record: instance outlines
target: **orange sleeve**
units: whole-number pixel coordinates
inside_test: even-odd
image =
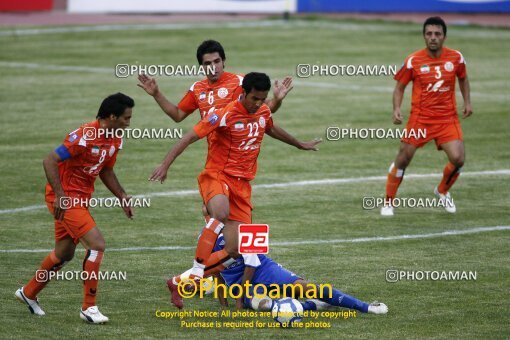
[[[63,157],[58,151],[57,153],[63,160],[72,157],[74,157],[82,153],[86,150],[86,142],[83,138],[83,129],[79,128],[68,135],[61,146],[59,148],[61,153],[63,151],[62,147],[66,149],[69,154],[68,157]]]
[[[194,94],[192,90],[188,90],[184,97],[180,101],[177,106],[180,110],[188,114],[190,114],[199,108]]]
[[[406,85],[414,78],[413,75],[413,69],[409,62],[409,58],[406,58],[406,59],[400,70],[398,71],[394,77],[394,79]]]
[[[464,62],[461,62],[458,67],[456,73],[456,74],[459,79],[463,79],[466,78],[467,75],[466,66]]]
[[[195,132],[201,139],[213,131],[221,125],[222,118],[225,112],[224,110],[215,110],[207,115],[198,122],[193,128]]]

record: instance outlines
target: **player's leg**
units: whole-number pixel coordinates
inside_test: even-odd
[[[358,310],[363,313],[386,314],[387,312],[387,308],[385,304],[379,303],[368,304],[336,289],[328,285],[314,285],[302,279],[298,279],[293,284],[301,286],[305,294],[310,291],[317,292],[317,299],[332,306],[341,307]],[[304,302],[303,305],[304,310],[316,310],[320,306],[312,299]]]
[[[84,236],[80,237],[80,241],[86,250],[86,254],[83,263],[83,275],[87,278],[84,282],[84,299],[80,314],[80,317],[84,320],[91,323],[104,323],[108,321],[108,318],[102,314],[97,308],[96,301],[98,284],[99,270],[105,249],[105,241],[101,232],[97,227],[93,227]]]
[[[386,185],[386,192],[385,199],[387,202],[381,210],[381,215],[386,216],[393,216],[393,208],[391,202],[395,197],[397,193],[399,187],[403,179],[404,174],[405,170],[410,163],[417,149],[414,145],[403,142],[401,142],[400,148],[396,158],[394,162],[390,166],[388,173]]]
[[[234,259],[240,256],[238,252],[238,231],[239,225],[244,223],[244,222],[228,220],[222,232],[224,236],[225,242],[225,247],[211,254],[205,262],[204,278],[206,277],[217,274],[227,267],[235,261]]]
[[[455,183],[461,172],[464,164],[465,156],[464,144],[462,140],[454,140],[440,145],[440,148],[444,150],[448,157],[449,162],[448,162],[443,171],[443,176],[441,182],[435,190],[436,195],[443,201],[446,211],[453,213],[457,211],[450,194],[449,190],[453,185]]]
[[[55,242],[55,249],[50,252],[44,259],[36,273],[26,285],[16,291],[15,296],[22,302],[26,303],[31,313],[38,315],[45,315],[44,311],[39,307],[37,296],[40,291],[46,286],[53,274],[62,268],[64,264],[73,258],[76,246],[73,238],[68,235],[63,238]]]

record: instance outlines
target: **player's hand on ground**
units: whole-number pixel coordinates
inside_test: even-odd
[[[397,125],[402,123],[403,119],[402,113],[401,113],[400,109],[396,109],[398,110],[394,110],[392,118],[393,122],[393,123]]]
[[[152,174],[149,178],[149,181],[159,181],[162,183],[164,182],[167,177],[168,167],[162,164],[155,169]]]
[[[465,107],[463,111],[463,118],[467,118],[471,116],[473,113],[471,105],[465,105]]]
[[[288,76],[287,75],[280,83],[277,79],[274,83],[273,94],[275,99],[279,101],[283,100],[289,92],[293,89],[292,82],[292,77]]]
[[[121,205],[124,212],[129,219],[133,219],[134,215],[134,211],[132,206],[131,205],[132,201],[131,203],[132,196],[128,195],[124,195],[120,198],[121,200]]]
[[[321,143],[322,141],[322,139],[320,138],[316,138],[311,141],[305,142],[301,142],[300,145],[300,149],[303,150],[307,150],[318,151],[317,145]]]
[[[137,86],[145,90],[149,95],[154,96],[156,95],[159,90],[158,86],[155,79],[150,77],[145,74],[140,74],[138,77],[139,82]]]
[[[70,198],[66,197],[64,197],[56,196],[55,200],[53,204],[54,210],[54,216],[55,220],[62,221],[64,217],[65,212],[69,207],[67,202],[71,203],[70,202]]]

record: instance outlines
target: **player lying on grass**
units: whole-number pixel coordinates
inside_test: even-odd
[[[133,211],[129,204],[129,197],[120,184],[113,169],[119,151],[122,147],[122,139],[103,132],[127,128],[130,124],[134,100],[120,92],[104,99],[100,107],[95,121],[83,125],[69,134],[62,144],[46,157],[43,164],[48,182],[46,186],[46,204],[54,218],[55,234],[55,248],[46,256],[36,274],[27,284],[16,291],[15,296],[22,302],[26,304],[32,314],[45,315],[39,304],[37,296],[53,276],[52,272],[60,270],[65,264],[73,259],[76,245],[80,242],[87,251],[83,264],[84,277],[89,278],[83,281],[84,293],[83,305],[80,311],[80,318],[91,323],[105,323],[109,319],[98,310],[96,303],[99,270],[105,248],[105,241],[89,211],[87,202],[94,191],[94,182],[98,176],[110,191],[121,200],[123,209],[128,218],[133,218]]]
[[[176,122],[180,122],[197,110],[202,118],[212,111],[222,109],[228,104],[238,99],[243,93],[242,82],[244,76],[224,71],[226,58],[224,49],[218,41],[212,40],[206,40],[199,45],[196,52],[197,63],[206,69],[210,66],[214,66],[214,73],[207,73],[205,79],[193,83],[180,102],[176,105],[169,101],[160,90],[155,79],[142,74],[138,78],[139,82],[138,86],[144,90],[153,97],[163,111]],[[281,105],[283,100],[292,88],[292,77],[286,77],[282,82],[274,81],[273,98],[264,100],[272,113],[276,112]],[[197,262],[203,263],[202,253],[210,252],[210,239],[199,239],[195,256]],[[205,206],[201,209],[207,223],[210,217]],[[176,275],[173,280],[180,283],[180,275]],[[213,134],[208,134],[207,138],[208,142]]]
[[[229,286],[236,284],[232,292],[235,297],[241,293],[236,289],[243,288],[245,283],[249,281],[250,293],[243,292],[243,296],[236,300],[237,309],[248,308],[260,311],[267,311],[271,310],[275,301],[268,296],[263,297],[255,296],[254,286],[263,284],[269,291],[275,284],[279,286],[281,292],[287,286],[286,296],[292,296],[299,299],[301,294],[318,292],[318,297],[301,302],[304,310],[320,310],[329,308],[340,307],[358,310],[363,313],[386,314],[389,308],[383,303],[366,303],[344,293],[328,285],[317,286],[310,283],[273,261],[269,256],[252,254],[241,256],[219,273],[219,281]],[[214,252],[224,248],[225,241],[221,233],[214,247]],[[219,292],[218,297],[222,306],[229,306],[224,294]],[[264,293],[263,287],[257,286],[258,296]],[[293,292],[291,287],[296,287]]]
[[[269,107],[264,104],[271,86],[270,78],[262,73],[253,72],[246,75],[242,81],[243,94],[241,99],[232,102],[221,110],[212,111],[207,115],[171,149],[160,166],[155,169],[149,180],[162,182],[166,179],[168,170],[172,163],[188,146],[201,138],[214,133],[208,145],[208,156],[204,171],[199,175],[198,180],[200,193],[211,217],[204,228],[199,241],[204,245],[198,248],[190,277],[199,278],[219,272],[237,255],[238,224],[251,223],[252,215],[251,190],[250,181],[254,179],[256,174],[258,157],[263,138],[266,133],[272,137],[302,150],[317,150],[320,139],[307,142],[299,141],[274,123]],[[171,291],[174,303],[178,308],[182,308],[182,302],[177,302],[180,297],[177,291],[178,278],[174,277],[166,283]],[[222,229],[227,243],[224,249],[210,254],[218,236]]]

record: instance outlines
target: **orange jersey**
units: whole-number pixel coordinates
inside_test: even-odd
[[[210,83],[207,78],[203,80],[195,82],[190,88],[186,94],[181,100],[178,105],[179,109],[189,115],[196,110],[199,109],[201,117],[202,118],[216,109],[221,109],[231,102],[238,99],[243,92],[242,87],[243,76],[227,72],[224,72],[218,80],[214,83]]]
[[[205,169],[222,171],[228,175],[241,178],[248,180],[252,180],[255,176],[257,168],[257,159],[260,151],[260,147],[266,130],[273,126],[273,122],[271,112],[268,106],[263,104],[255,114],[249,114],[240,101],[234,101],[229,104],[223,109],[214,111],[210,113],[194,126],[194,130],[201,139],[215,130],[215,139],[209,144],[208,153]]]
[[[402,67],[393,79],[407,85],[412,79],[413,83],[410,120],[415,120],[421,123],[428,124],[438,124],[451,122],[458,119],[456,110],[455,89],[456,77],[463,80],[466,76],[466,68],[464,58],[460,52],[449,48],[443,47],[440,58],[433,58],[428,55],[427,49],[423,49],[416,52],[407,57]]]
[[[94,190],[94,183],[101,170],[105,167],[113,168],[116,161],[117,155],[123,144],[122,138],[112,137],[108,138],[98,133],[100,127],[98,119],[94,121],[83,125],[79,129],[73,131],[67,136],[62,145],[58,147],[55,151],[62,160],[58,165],[61,184],[66,196],[73,197],[89,198]],[[54,193],[49,183],[46,186],[46,201],[53,202],[54,198]],[[95,138],[87,138],[87,131],[95,130],[99,137]]]

